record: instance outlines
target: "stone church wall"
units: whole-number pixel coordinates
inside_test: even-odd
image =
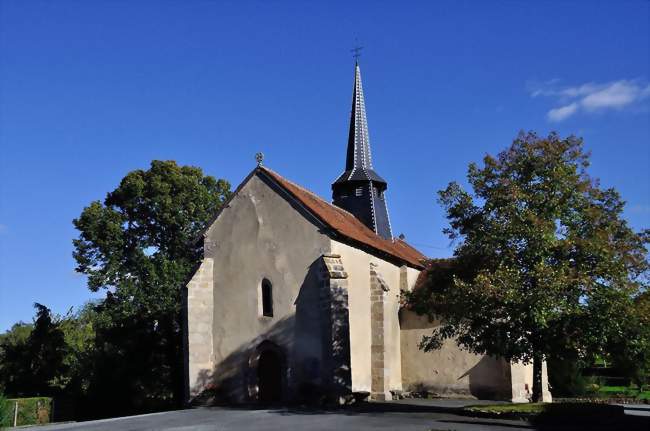
[[[293,206],[276,191],[273,184],[255,175],[243,186],[209,229],[205,241],[205,258],[213,260],[214,301],[212,333],[213,370],[201,370],[202,380],[189,382],[191,389],[199,385],[213,389],[219,402],[247,402],[255,400],[257,390],[255,365],[263,346],[271,346],[283,356],[285,370],[284,395],[297,392],[296,381],[311,379],[317,383],[320,375],[321,343],[321,327],[319,301],[319,283],[320,257],[330,249],[330,240],[312,223],[299,213],[300,209]],[[273,284],[273,317],[261,316],[260,287],[264,277]],[[195,369],[199,365],[190,363],[190,369]]]
[[[332,252],[339,254],[348,275],[348,290],[350,313],[350,331],[352,386],[352,391],[376,392],[378,373],[382,373],[381,378],[382,392],[388,396],[391,390],[402,390],[402,374],[400,344],[400,333],[398,317],[400,290],[400,282],[402,269],[398,266],[343,243],[332,241]],[[411,284],[419,271],[408,268]],[[381,306],[382,316],[376,313]],[[373,387],[373,372],[375,376],[375,387]]]
[[[424,335],[430,335],[437,322],[429,323],[427,316],[420,316],[408,310],[402,310],[400,314],[402,359],[402,373],[404,384],[404,389],[408,391],[426,391],[434,393],[440,396],[462,396],[492,399],[510,399],[510,379],[509,364],[495,359],[470,353],[459,349],[453,340],[447,340],[441,349],[430,352],[421,351],[418,346]]]
[[[420,316],[408,310],[400,311],[403,386],[405,390],[417,392],[424,391],[445,397],[464,396],[482,399],[498,399],[516,402],[527,402],[532,390],[532,364],[510,363],[487,356],[473,354],[460,349],[453,340],[447,340],[441,349],[426,353],[418,348],[423,336],[431,334],[438,322],[429,322],[427,316]],[[543,401],[551,401],[551,395],[548,389],[548,382],[546,364],[543,364]]]

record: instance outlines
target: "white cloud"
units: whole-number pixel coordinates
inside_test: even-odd
[[[560,80],[557,78],[541,83],[535,81],[526,83],[532,97],[534,98],[539,96],[543,96],[556,95],[557,93],[554,89]]]
[[[564,120],[572,115],[576,112],[578,108],[578,104],[574,102],[568,105],[557,108],[551,109],[547,114],[547,118],[551,121],[555,121],[555,122]]]
[[[554,98],[562,105],[548,110],[547,117],[550,121],[557,122],[562,121],[579,112],[585,112],[589,113],[610,110],[619,110],[640,102],[650,97],[650,85],[638,80],[621,80],[600,84],[592,82],[570,87],[558,87],[559,80],[555,79],[544,83],[529,85],[531,97],[545,96]]]
[[[606,87],[588,94],[582,99],[582,104],[586,110],[593,110],[611,108],[619,109],[632,103],[637,100],[641,100],[650,89],[650,85],[642,87],[628,81],[617,81]]]

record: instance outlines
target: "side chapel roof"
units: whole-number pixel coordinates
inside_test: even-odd
[[[329,203],[310,191],[286,179],[275,172],[260,165],[254,172],[264,174],[285,190],[317,218],[336,233],[352,244],[360,248],[370,249],[371,253],[383,256],[388,255],[389,260],[395,260],[412,267],[419,269],[424,269],[424,261],[428,258],[401,239],[388,240],[379,236],[350,213]]]

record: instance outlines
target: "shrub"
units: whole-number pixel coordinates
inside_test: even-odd
[[[548,374],[552,392],[554,396],[565,397],[578,397],[587,395],[598,391],[593,389],[593,385],[599,383],[593,378],[582,376],[582,371],[583,367],[577,358],[561,359],[552,358],[548,360]]]
[[[577,395],[594,397],[599,395],[599,393],[606,383],[604,378],[599,376],[585,376],[581,379],[584,389],[583,393]]]
[[[8,413],[7,421],[3,418],[2,426],[9,426],[13,425],[14,410],[16,401],[18,404],[17,426],[26,425],[45,424],[50,422],[52,398],[46,397],[34,397],[30,398],[5,399],[5,405],[8,405],[7,409]]]
[[[0,429],[5,427],[12,426],[13,413],[14,409],[13,410],[12,404],[4,395],[0,393]]]

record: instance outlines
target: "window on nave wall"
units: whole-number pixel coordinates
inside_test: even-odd
[[[262,280],[260,290],[261,288],[261,312],[262,316],[271,317],[273,316],[273,306],[272,285],[270,281],[266,278]]]

